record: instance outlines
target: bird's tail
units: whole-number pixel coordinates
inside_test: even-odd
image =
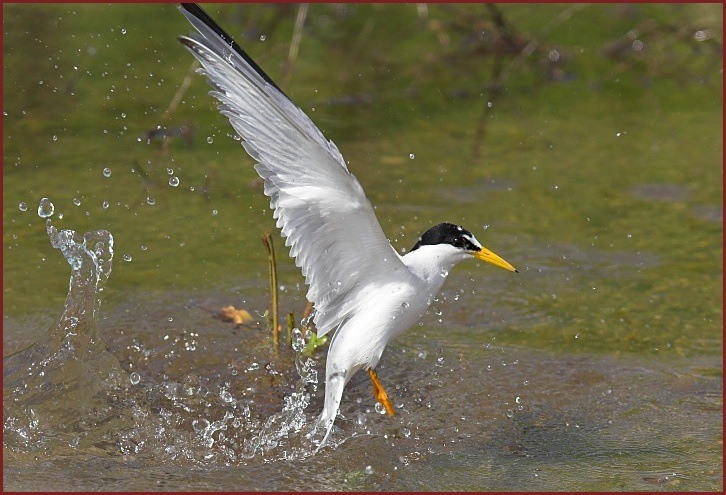
[[[316,452],[325,445],[332,431],[333,425],[338,412],[343,392],[346,382],[345,373],[339,372],[330,375],[326,381],[325,394],[325,400],[323,410],[317,421],[315,429],[322,428],[326,429],[324,437],[318,446]]]

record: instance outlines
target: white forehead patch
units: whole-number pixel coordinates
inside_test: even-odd
[[[470,242],[475,246],[481,249],[482,247],[481,243],[472,235],[464,234],[462,234],[462,237]]]

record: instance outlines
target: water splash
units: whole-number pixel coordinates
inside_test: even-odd
[[[249,458],[259,455],[266,460],[300,460],[310,456],[315,452],[316,442],[306,433],[305,426],[309,425],[305,412],[311,401],[311,396],[317,389],[318,379],[315,360],[304,355],[303,351],[312,336],[310,329],[303,333],[300,329],[294,328],[292,338],[292,347],[295,352],[295,366],[299,378],[296,383],[295,391],[285,397],[283,409],[266,420],[261,430],[245,443],[244,457]]]
[[[111,272],[115,241],[109,231],[97,230],[81,235],[72,230],[60,230],[53,225],[54,205],[45,197],[38,207],[39,217],[46,219],[46,230],[52,247],[60,251],[71,267],[68,295],[60,318],[39,341],[29,347],[4,358],[4,447],[12,455],[52,458],[73,453],[143,456],[156,461],[210,465],[302,459],[313,455],[320,443],[314,434],[314,415],[306,414],[318,387],[317,361],[305,352],[313,333],[294,329],[292,349],[284,348],[268,364],[270,349],[267,335],[246,341],[242,351],[231,358],[233,363],[250,362],[245,366],[233,366],[232,380],[202,366],[195,369],[188,360],[176,360],[177,353],[159,351],[145,355],[143,361],[129,363],[125,356],[123,366],[106,347],[96,323],[104,289]],[[145,343],[134,341],[135,348],[146,349]],[[283,408],[279,410],[279,399],[282,395]],[[160,349],[150,342],[148,348]],[[165,373],[157,373],[161,364]]]
[[[46,229],[52,246],[60,250],[72,268],[68,294],[64,310],[64,319],[67,315],[84,316],[90,311],[90,317],[95,318],[101,303],[101,296],[111,272],[113,255],[113,236],[107,230],[99,230],[85,233],[82,237],[72,230],[58,230],[48,218],[46,222]]]
[[[28,451],[46,449],[50,443],[60,440],[73,448],[83,442],[78,439],[88,431],[80,424],[83,420],[98,419],[102,416],[115,415],[100,397],[108,390],[119,387],[124,373],[117,359],[107,351],[94,320],[101,302],[101,294],[111,271],[113,252],[113,237],[110,232],[103,230],[89,232],[81,236],[72,230],[58,230],[51,223],[54,207],[51,201],[43,197],[38,208],[38,215],[46,220],[46,228],[52,246],[60,251],[71,266],[69,289],[62,316],[38,342],[3,359],[4,395],[5,416],[4,421],[4,443],[6,447]]]

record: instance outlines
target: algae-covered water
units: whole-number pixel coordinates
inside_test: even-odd
[[[368,378],[359,373],[347,386],[333,444],[314,455],[298,434],[321,410],[324,348],[305,358],[285,344],[273,351],[266,316],[270,306],[267,257],[260,236],[272,232],[277,251],[281,317],[293,312],[298,327],[305,308],[305,282],[286,252],[253,168],[176,37],[191,29],[174,5],[4,5],[3,202],[4,490],[644,490],[723,490],[723,119],[722,8],[721,4],[565,5],[227,5],[206,7],[340,149],[374,205],[385,234],[399,251],[411,248],[422,231],[443,220],[461,224],[520,270],[517,275],[472,261],[455,267],[429,314],[387,348],[377,370],[400,413],[393,418],[377,413]],[[215,317],[228,304],[248,311],[254,320],[241,326]]]

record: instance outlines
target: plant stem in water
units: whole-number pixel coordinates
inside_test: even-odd
[[[278,306],[277,273],[273,242],[270,234],[268,233],[262,236],[262,242],[266,249],[268,254],[268,263],[270,280],[271,298],[271,314],[270,319],[271,323],[274,349],[278,349],[279,341]]]

